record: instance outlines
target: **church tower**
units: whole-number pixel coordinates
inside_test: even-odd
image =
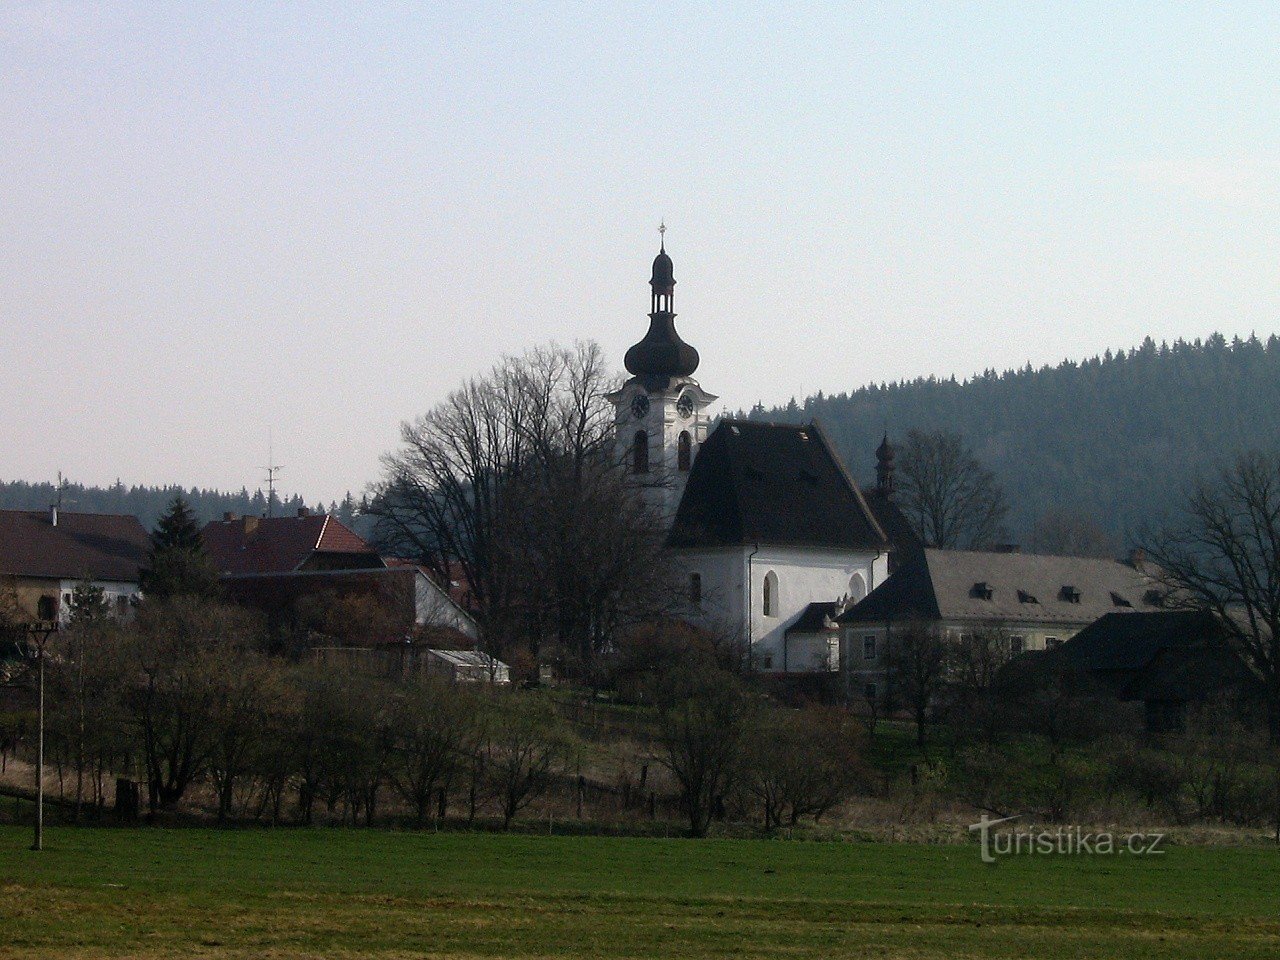
[[[665,250],[665,237],[652,268],[650,325],[645,337],[628,350],[623,361],[632,378],[608,397],[614,404],[617,453],[648,503],[669,524],[674,518],[695,456],[706,437],[711,419],[706,410],[717,397],[705,392],[692,377],[700,362],[696,349],[682,341],[675,329],[673,262]]]

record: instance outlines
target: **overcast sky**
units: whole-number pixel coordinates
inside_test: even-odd
[[[284,489],[325,501],[377,478],[379,454],[396,444],[397,427],[500,356],[551,340],[598,339],[615,362],[646,328],[648,270],[665,217],[682,335],[702,352],[699,380],[731,409],[884,380],[1055,362],[1155,339],[1277,331],[1280,211],[1280,25],[1277,4],[1009,3],[643,4],[135,2],[0,2],[0,479],[51,480],[60,468],[76,481],[256,487],[272,430]]]

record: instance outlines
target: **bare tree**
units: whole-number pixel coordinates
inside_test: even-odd
[[[885,660],[892,697],[905,703],[909,708],[915,721],[918,745],[922,747],[926,744],[926,725],[947,681],[950,655],[948,643],[942,631],[933,624],[921,621],[909,621],[893,627],[888,631]]]
[[[1065,509],[1050,507],[1034,523],[1031,533],[1029,545],[1031,551],[1039,554],[1107,558],[1115,558],[1119,552],[1119,547],[1114,537],[1091,518]]]
[[[427,565],[442,583],[464,578],[478,607],[483,633],[496,654],[520,641],[531,642],[534,655],[543,641],[556,641],[589,674],[596,653],[610,644],[620,626],[650,616],[673,595],[665,586],[661,528],[630,488],[614,442],[613,409],[604,396],[615,383],[596,344],[580,344],[574,349],[546,348],[503,361],[484,379],[470,381],[434,410],[402,428],[402,448],[384,458],[385,477],[370,505],[384,548]]]
[[[1000,728],[1002,715],[1001,701],[995,686],[1001,669],[1013,658],[1008,632],[996,623],[978,625],[959,634],[948,650],[948,715],[960,737],[976,735],[989,744],[994,743]]]
[[[469,760],[467,748],[474,734],[476,705],[471,696],[458,687],[430,677],[423,677],[408,684],[402,691],[394,712],[395,756],[392,766],[391,781],[402,798],[413,807],[417,825],[424,825],[434,800],[439,812],[452,782]]]
[[[720,670],[683,669],[668,677],[660,697],[658,761],[672,773],[680,787],[682,804],[689,819],[691,834],[696,837],[705,836],[713,816],[722,805],[724,797],[741,771],[750,704],[734,677]]]
[[[528,693],[512,692],[497,697],[490,703],[489,720],[486,726],[485,769],[501,806],[504,830],[508,828],[518,812],[547,790],[558,767],[568,759],[572,744],[572,736],[567,724],[549,701]]]
[[[773,709],[762,714],[753,726],[747,746],[742,780],[746,791],[761,804],[766,830],[789,822],[794,826],[803,815],[819,819],[834,806],[850,796],[863,777],[861,750],[863,740],[861,726],[845,711],[829,707],[811,706],[799,711]]]
[[[1258,453],[1244,454],[1215,478],[1197,483],[1188,500],[1184,524],[1144,538],[1143,548],[1152,564],[1151,569],[1166,589],[1172,604],[1210,611],[1224,629],[1238,652],[1263,683],[1267,697],[1269,734],[1272,744],[1280,744],[1280,457]]]
[[[189,786],[205,773],[214,747],[220,693],[215,679],[226,660],[256,646],[261,624],[243,611],[187,597],[144,604],[130,628],[125,652],[134,671],[131,687],[125,691],[127,704],[138,732],[149,785],[151,811],[179,802]]]
[[[929,546],[951,549],[985,549],[997,543],[1006,535],[1003,524],[1008,508],[1002,489],[991,472],[980,463],[958,435],[945,432],[926,433],[914,430],[909,432],[906,443],[896,459],[900,504],[922,541]]]

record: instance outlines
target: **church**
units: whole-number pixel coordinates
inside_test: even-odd
[[[642,497],[668,527],[668,544],[686,592],[682,605],[688,622],[745,645],[753,670],[783,673],[831,672],[839,669],[839,629],[834,620],[889,576],[891,552],[908,548],[909,527],[893,502],[893,452],[886,439],[878,451],[877,486],[864,495],[818,423],[796,425],[723,418],[713,428],[709,407],[717,399],[693,378],[699,364],[699,352],[682,340],[675,328],[673,261],[663,246],[653,262],[648,332],[625,353],[624,364],[631,378],[607,398],[614,404],[618,452]]]

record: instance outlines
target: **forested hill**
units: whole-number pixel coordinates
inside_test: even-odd
[[[180,495],[185,498],[201,521],[221,518],[227,511],[250,516],[261,516],[267,513],[267,498],[263,491],[243,489],[237,493],[176,486],[127,486],[119,482],[106,488],[68,483],[61,488],[61,506],[66,511],[134,514],[149,531],[174,497]],[[59,500],[59,489],[52,483],[0,482],[0,509],[44,510]],[[349,492],[341,503],[309,505],[316,511],[330,510],[350,524],[358,504]],[[277,496],[272,510],[277,515],[289,515],[307,504],[297,494],[283,499]]]
[[[1096,522],[1122,540],[1139,523],[1177,516],[1186,490],[1195,477],[1230,461],[1239,450],[1256,449],[1280,452],[1280,338],[1227,341],[1217,334],[1207,340],[1158,345],[1149,338],[1137,349],[1057,366],[984,374],[965,381],[932,378],[860,388],[852,393],[818,395],[773,411],[757,406],[748,416],[790,422],[819,418],[834,440],[856,478],[868,481],[874,472],[874,450],[885,430],[899,441],[911,429],[959,432],[1003,484],[1011,506],[1010,534],[1023,539],[1037,518],[1048,510],[1067,511]]]

